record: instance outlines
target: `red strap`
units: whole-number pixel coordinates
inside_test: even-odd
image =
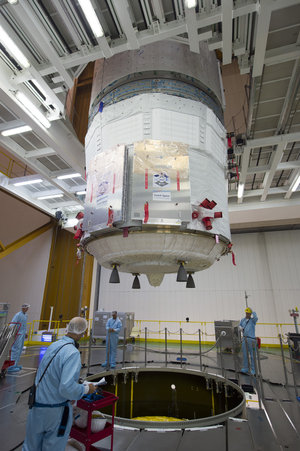
[[[149,218],[149,206],[147,201],[144,205],[144,223],[147,223]]]
[[[177,191],[180,191],[180,178],[179,171],[177,171]]]
[[[145,172],[145,189],[148,189],[148,169],[146,169]]]
[[[113,177],[113,185],[112,192],[114,195],[115,191],[115,187],[116,179],[116,175],[114,172]]]
[[[112,227],[112,225],[114,217],[113,209],[110,206],[108,209],[108,217],[107,226]]]
[[[239,179],[239,177],[238,166],[236,166],[236,172],[238,181]]]
[[[233,251],[231,251],[232,255],[232,262],[234,266],[236,266],[235,259],[235,255]]]

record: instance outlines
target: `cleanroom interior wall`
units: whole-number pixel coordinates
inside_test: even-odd
[[[223,257],[207,270],[194,274],[196,289],[187,289],[184,283],[177,283],[175,274],[165,276],[160,287],[151,287],[143,274],[140,278],[141,290],[132,290],[131,286],[133,279],[131,275],[120,273],[120,284],[108,284],[110,271],[102,267],[98,309],[135,312],[135,320],[143,320],[142,327],[146,326],[153,330],[167,328],[172,331],[178,330],[179,324],[170,321],[183,321],[182,326],[184,332],[193,333],[199,328],[205,330],[200,324],[193,324],[192,321],[203,321],[210,322],[227,319],[239,320],[244,314],[245,302],[245,290],[248,295],[248,304],[257,312],[260,323],[292,323],[288,310],[296,306],[300,296],[300,264],[299,260],[300,246],[300,230],[289,231],[234,234],[233,238],[236,266],[233,266],[230,255]],[[259,324],[257,328],[257,336],[263,337],[263,343],[273,343],[278,344],[278,340],[269,337],[276,337],[280,331],[275,325]],[[214,325],[206,325],[206,334],[202,339],[208,341],[214,340]],[[294,331],[294,325],[283,327],[282,332]],[[185,340],[196,339],[196,335],[184,335]],[[167,321],[160,323],[147,323],[147,320]],[[169,339],[178,338],[178,335],[170,335]],[[189,317],[190,323],[186,323],[185,318]],[[152,338],[164,338],[163,335]]]
[[[5,302],[10,303],[8,319],[11,320],[15,313],[19,311],[23,303],[29,303],[31,306],[28,312],[28,322],[39,319],[40,315],[47,272],[52,235],[52,228],[0,260],[0,302]]]

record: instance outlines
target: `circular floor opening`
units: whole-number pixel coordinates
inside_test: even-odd
[[[182,428],[204,426],[218,424],[224,421],[229,417],[238,417],[243,415],[245,404],[245,395],[241,388],[229,380],[216,375],[195,371],[172,368],[124,368],[119,370],[105,372],[107,384],[103,389],[112,393],[119,397],[116,407],[116,423],[139,428],[154,427],[170,428],[178,426]],[[102,377],[102,373],[87,378],[90,380],[95,381]],[[109,410],[103,409],[103,413],[110,414]]]

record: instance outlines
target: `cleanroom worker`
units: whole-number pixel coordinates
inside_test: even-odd
[[[42,359],[35,378],[36,392],[35,401],[28,414],[26,430],[26,436],[22,450],[25,451],[64,451],[67,443],[73,420],[71,400],[80,400],[84,394],[89,394],[94,392],[95,388],[93,384],[79,384],[78,379],[80,375],[81,363],[78,340],[83,336],[88,324],[85,318],[75,317],[70,322],[67,327],[67,334],[60,340],[51,344],[44,355]]]
[[[246,315],[245,318],[241,319],[240,324],[243,334],[242,348],[243,354],[243,366],[241,370],[242,373],[249,373],[249,365],[248,361],[247,348],[250,355],[251,363],[251,374],[255,375],[255,371],[254,352],[256,352],[256,345],[255,326],[257,322],[258,318],[256,313],[250,308],[248,306],[245,310]]]
[[[117,311],[112,311],[112,318],[109,319],[106,324],[106,361],[101,365],[104,367],[110,366],[110,368],[116,368],[116,358],[117,348],[119,337],[119,333],[122,327],[121,320],[117,316]]]
[[[12,319],[11,323],[19,323],[16,325],[20,326],[14,343],[11,350],[11,360],[14,360],[14,365],[8,368],[7,373],[15,373],[21,370],[22,366],[19,363],[24,344],[27,328],[27,312],[30,306],[30,305],[26,303],[22,305],[21,309]]]

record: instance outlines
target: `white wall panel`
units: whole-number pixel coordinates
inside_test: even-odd
[[[31,306],[28,312],[28,322],[40,319],[40,316],[47,273],[50,249],[51,248],[52,230],[49,230],[15,251],[0,260],[0,285],[1,289],[0,296],[0,302],[7,302],[10,304],[8,320],[11,320],[15,313],[20,311],[22,303],[29,303]]]
[[[100,289],[99,308],[111,310],[115,308],[121,311],[135,311],[135,319],[169,321],[177,321],[178,323],[161,323],[162,328],[167,327],[172,331],[179,329],[179,320],[184,331],[190,333],[198,330],[199,324],[187,324],[185,320],[187,316],[192,321],[203,321],[212,322],[216,320],[231,319],[238,320],[244,315],[245,301],[244,294],[246,290],[249,296],[248,303],[257,313],[259,318],[259,323],[293,323],[288,310],[299,304],[300,294],[300,265],[299,261],[300,249],[300,230],[293,231],[258,233],[233,235],[234,250],[236,261],[236,267],[232,263],[231,254],[223,258],[208,269],[194,275],[196,289],[186,289],[184,283],[177,283],[175,274],[165,276],[161,286],[156,288],[150,286],[145,276],[140,276],[141,290],[131,290],[133,278],[131,275],[120,273],[121,284],[108,284],[110,272],[102,267]],[[277,337],[278,330],[275,326],[259,324],[257,328],[257,335],[264,337]],[[264,338],[263,343],[278,343],[277,339]],[[282,332],[294,331],[294,325],[283,327]],[[214,329],[213,325],[208,325],[206,330],[208,334],[213,334]],[[148,323],[147,327],[158,330],[158,324]],[[203,338],[208,341],[214,340],[214,336],[207,335]],[[186,335],[185,340],[193,339]],[[169,336],[170,339],[178,337]]]

